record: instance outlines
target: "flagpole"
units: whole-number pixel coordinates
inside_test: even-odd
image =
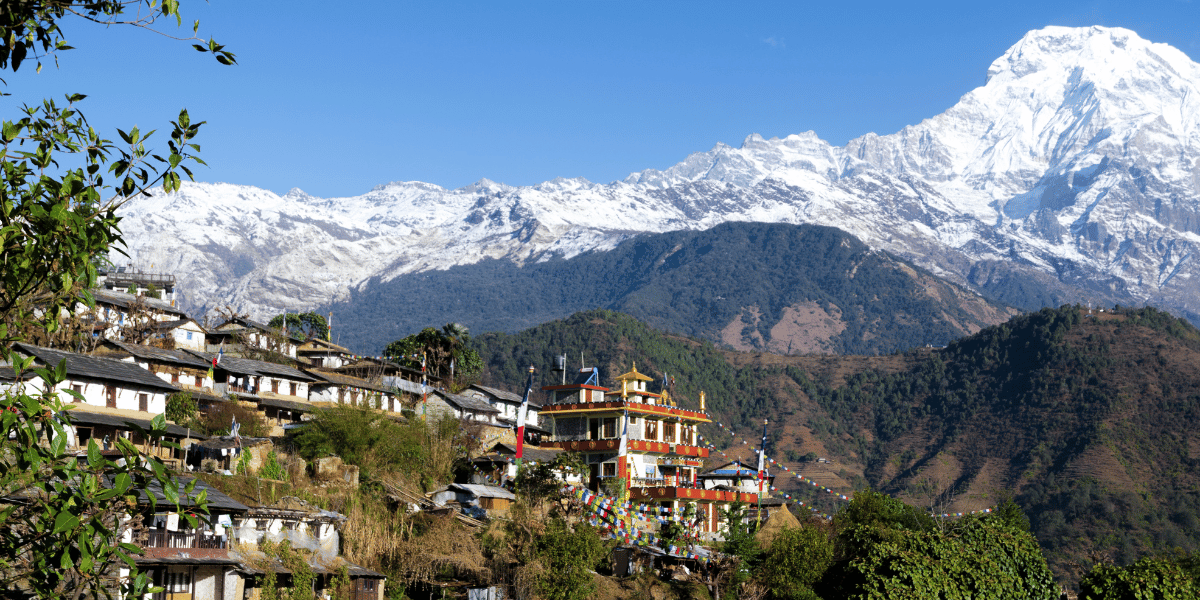
[[[527,415],[528,404],[532,389],[533,382],[534,366],[530,365],[528,368],[528,373],[527,388],[523,397],[521,405],[518,411],[517,420],[517,438],[516,455],[517,477],[520,477],[523,467],[523,455],[525,423]]]
[[[428,389],[426,373],[426,357],[425,352],[422,352],[421,364],[422,374],[422,420],[427,423],[427,407]]]

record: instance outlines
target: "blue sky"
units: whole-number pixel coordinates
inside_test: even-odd
[[[18,104],[73,91],[90,95],[80,106],[97,128],[115,139],[114,127],[162,127],[183,108],[208,123],[200,136],[207,167],[197,173],[198,180],[253,185],[282,193],[295,186],[320,197],[357,195],[387,181],[418,180],[453,188],[484,178],[527,186],[560,176],[607,182],[646,168],[663,169],[720,141],[736,147],[751,132],[773,137],[810,130],[837,145],[868,132],[887,134],[943,111],[984,80],[988,65],[1026,32],[1049,25],[1127,27],[1149,40],[1171,44],[1194,58],[1200,57],[1200,5],[1180,0],[1129,2],[861,2],[856,4],[797,2],[358,2],[352,12],[333,2],[183,1],[185,17],[201,19],[201,36],[212,36],[238,55],[239,66],[223,67],[184,44],[136,30],[107,30],[81,22],[65,22],[68,40],[77,47],[35,75],[30,65],[7,77],[6,119],[13,119]]]

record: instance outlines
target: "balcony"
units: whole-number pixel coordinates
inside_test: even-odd
[[[162,530],[150,530],[141,533],[134,538],[134,543],[144,548],[167,548],[190,549],[228,550],[228,544],[225,538],[195,530],[176,531]]]
[[[682,485],[664,485],[652,486],[635,483],[639,480],[635,478],[635,482],[629,489],[629,500],[634,501],[653,501],[674,500],[697,501],[736,502],[753,503],[757,502],[757,495],[737,492],[707,489],[695,487],[690,484]],[[648,482],[657,480],[641,480]]]
[[[700,458],[709,457],[709,449],[701,447],[644,440],[630,439],[628,443],[628,451],[633,452],[643,452],[684,456],[692,456]],[[568,451],[595,452],[618,451],[620,444],[620,439],[600,439],[598,440],[567,440],[548,442],[543,442],[542,446],[561,448]]]

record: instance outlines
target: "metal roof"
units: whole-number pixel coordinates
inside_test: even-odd
[[[465,484],[451,483],[446,488],[467,492],[477,497],[486,498],[499,498],[511,500],[515,500],[516,496],[508,490],[500,487],[476,484]]]
[[[173,392],[180,389],[166,382],[136,364],[112,359],[95,357],[45,348],[17,342],[13,347],[23,354],[35,357],[43,366],[52,367],[57,366],[61,361],[66,360],[66,373],[73,378],[87,378],[126,383],[137,386]]]

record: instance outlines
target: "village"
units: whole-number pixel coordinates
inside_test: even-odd
[[[161,489],[147,489],[121,535],[142,550],[136,564],[162,591],[151,597],[166,600],[264,600],[280,589],[303,586],[316,597],[384,600],[388,577],[347,560],[340,537],[349,517],[291,496],[263,495],[261,489],[286,479],[288,471],[343,487],[359,486],[359,468],[332,455],[305,463],[289,440],[333,407],[356,407],[401,423],[454,421],[473,438],[464,458],[471,466],[470,473],[420,489],[397,482],[385,483],[397,511],[451,516],[459,526],[477,530],[504,519],[522,491],[513,489],[522,466],[574,464],[552,472],[554,493],[585,508],[576,518],[600,528],[615,545],[610,560],[615,576],[668,566],[689,574],[715,558],[714,547],[728,535],[730,506],[749,506],[735,517],[742,522],[796,524],[782,499],[769,497],[773,478],[766,466],[714,461],[697,427],[710,421],[703,392],[697,406],[681,406],[666,386],[633,366],[614,378],[620,387],[604,387],[598,367],[568,368],[565,356],[546,368],[559,382],[522,395],[476,383],[451,393],[446,382],[383,356],[362,356],[318,336],[302,337],[234,313],[206,326],[176,308],[174,277],[123,269],[102,275],[91,308],[81,300],[73,323],[90,333],[70,351],[50,339],[15,344],[14,350],[40,367],[65,366],[65,378],[55,388],[68,408],[70,449],[83,457],[92,443],[109,454],[120,437],[162,460],[184,482],[197,478],[195,492],[207,495],[207,514],[200,514],[197,528],[168,508]],[[168,419],[162,442],[146,439],[145,432],[181,398],[193,406],[198,418],[229,421],[226,434],[212,436]],[[504,581],[409,587],[409,596],[512,597]],[[256,476],[259,502],[236,499],[218,489],[221,476]],[[42,391],[45,385],[32,371],[17,372],[10,366],[0,368],[0,386]],[[183,511],[196,508],[190,498],[180,505]]]

